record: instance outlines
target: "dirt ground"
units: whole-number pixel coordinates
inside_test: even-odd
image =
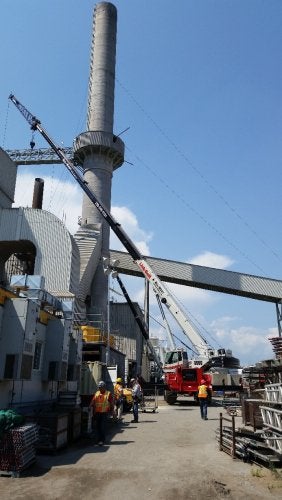
[[[221,407],[211,406],[208,411],[209,421],[200,420],[199,409],[185,399],[173,406],[168,406],[161,400],[155,413],[151,412],[141,413],[139,424],[131,423],[132,415],[125,413],[123,423],[109,425],[108,443],[102,447],[96,446],[93,438],[83,438],[73,445],[55,455],[38,455],[36,463],[19,478],[0,477],[0,496],[1,500],[26,498],[30,500],[61,499],[92,499],[137,500],[150,499],[173,500],[195,499],[200,500],[225,498],[234,500],[245,499],[282,499],[282,470],[269,470],[256,465],[250,465],[238,459],[234,460],[227,454],[219,451],[214,431],[219,427],[219,415]],[[241,425],[241,420],[237,419],[236,424]]]

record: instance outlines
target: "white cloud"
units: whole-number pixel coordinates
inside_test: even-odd
[[[265,359],[273,358],[273,353],[271,345],[268,337],[277,335],[277,329],[275,332],[275,328],[261,329],[250,326],[237,326],[236,323],[240,318],[224,316],[213,321],[210,326],[214,336],[217,340],[219,345],[232,350],[234,356],[239,358],[242,364],[250,364]]]
[[[44,175],[44,186],[43,209],[49,211],[54,214],[64,222],[68,230],[73,234],[78,230],[78,219],[81,215],[83,193],[79,185],[66,179],[67,175],[67,170],[60,179]],[[116,220],[120,223],[124,230],[130,237],[142,254],[146,255],[150,255],[149,243],[152,238],[152,233],[146,231],[141,228],[135,215],[131,210],[126,207],[112,206],[112,213]],[[30,173],[18,173],[17,180],[14,206],[32,207],[32,202],[35,176]],[[111,248],[119,250],[124,250],[123,246],[111,230]]]
[[[124,206],[120,207],[116,206],[112,206],[112,213],[116,220],[120,223],[124,230],[130,237],[130,238],[135,244],[143,256],[144,255],[150,255],[149,244],[153,236],[153,232],[147,232],[140,227],[138,220],[135,214],[128,208]],[[111,243],[110,245],[112,249],[120,250],[124,251],[124,247],[115,235],[111,231]]]
[[[188,307],[192,305],[196,305],[197,304],[201,306],[208,305],[213,303],[220,298],[216,295],[211,293],[211,292],[193,287],[171,284],[169,284],[169,288],[175,298],[178,300],[180,304],[183,303],[183,305]]]
[[[238,318],[233,316],[223,316],[218,318],[217,318],[211,322],[211,328],[219,330],[228,328],[231,323],[237,320],[238,320]]]
[[[217,254],[209,251],[205,251],[200,254],[193,257],[189,260],[189,263],[193,264],[198,265],[216,268],[221,269],[225,269],[230,267],[234,262],[231,258],[225,255]]]

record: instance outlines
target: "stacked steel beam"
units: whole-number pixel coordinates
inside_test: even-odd
[[[34,462],[36,454],[35,445],[38,439],[38,428],[36,424],[28,424],[16,427],[4,433],[0,443],[0,471],[9,471],[10,473],[19,472],[27,468],[30,464]]]

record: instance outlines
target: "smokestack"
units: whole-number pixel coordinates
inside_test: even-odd
[[[87,129],[112,133],[113,131],[114,107],[115,70],[116,52],[117,11],[115,6],[108,2],[102,2],[96,5],[94,12],[90,70],[88,104]]]
[[[42,209],[43,201],[44,184],[44,180],[40,178],[35,178],[33,195],[32,208],[37,209]]]
[[[113,171],[122,165],[124,160],[124,144],[120,138],[116,138],[113,134],[114,106],[115,68],[116,50],[117,11],[115,6],[108,2],[102,2],[97,4],[94,10],[88,102],[87,131],[79,135],[74,141],[74,157],[84,168],[84,179],[100,201],[109,211],[111,206],[111,186]],[[102,245],[101,254],[105,257],[109,257],[109,239],[110,229],[103,217],[85,194],[83,199],[81,227],[102,231]],[[88,309],[88,313],[101,313],[106,320],[107,316],[108,286],[108,278],[104,273],[102,261],[97,268],[91,289],[91,304]]]

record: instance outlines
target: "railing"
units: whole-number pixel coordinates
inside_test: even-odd
[[[82,325],[81,327],[83,340],[86,342],[90,343],[95,342],[102,342],[108,345],[108,341],[111,347],[115,348],[115,340],[114,336],[106,334],[103,332],[98,328],[87,325]]]
[[[235,427],[235,417],[231,415],[231,418],[223,417],[223,413],[220,413],[220,422],[219,443],[219,450],[227,453],[231,455],[234,460],[236,457],[236,448]],[[227,421],[227,422],[231,423],[231,439],[229,439],[224,436],[223,429],[223,421]]]

